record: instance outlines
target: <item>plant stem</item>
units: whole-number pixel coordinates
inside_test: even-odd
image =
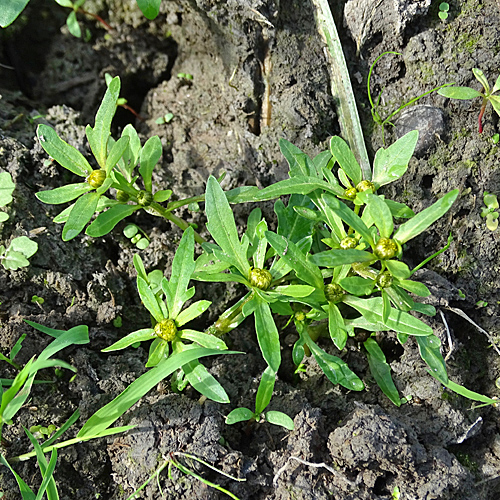
[[[228,333],[238,326],[245,318],[242,313],[242,310],[245,304],[253,298],[254,292],[250,291],[230,308],[224,312],[212,326],[207,329],[207,333],[220,337]]]
[[[99,15],[91,13],[81,8],[78,8],[78,12],[86,15],[92,17],[102,24],[108,31],[112,31],[113,29],[109,24],[102,19]]]
[[[485,111],[486,107],[488,101],[486,97],[483,97],[482,104],[479,115],[478,119],[479,129],[479,133],[482,133],[483,131],[482,119]]]

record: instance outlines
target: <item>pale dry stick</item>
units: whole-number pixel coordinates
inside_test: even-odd
[[[451,311],[465,319],[474,326],[482,333],[486,336],[488,340],[496,352],[500,355],[500,351],[496,344],[494,340],[488,332],[483,329],[478,325],[461,310],[457,308],[449,307],[446,308]]]
[[[349,480],[343,475],[334,469],[323,462],[321,463],[315,463],[309,462],[294,456],[290,456],[284,466],[280,468],[276,474],[273,479],[273,485],[276,489],[279,477],[284,471],[287,467],[290,460],[293,459],[297,461],[302,464],[312,467],[317,468],[325,468],[334,475],[348,483],[351,487],[355,487],[356,485],[355,483]]]
[[[271,91],[271,78],[272,64],[269,47],[267,49],[264,58],[264,62],[259,62],[261,69],[261,73],[264,85],[264,91],[262,99],[260,124],[261,130],[265,127],[269,127],[271,125],[272,105],[270,101]]]
[[[444,361],[446,362],[449,358],[454,350],[454,346],[452,340],[450,331],[447,322],[443,313],[440,309],[439,312],[444,323],[447,334],[448,343],[449,347],[449,351],[447,355],[445,356]]]
[[[258,18],[256,20],[257,22],[262,23],[274,29],[275,28],[273,24],[261,13],[255,9],[251,8],[249,10],[256,14]]]

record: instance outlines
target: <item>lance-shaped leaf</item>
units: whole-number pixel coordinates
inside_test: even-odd
[[[382,331],[391,330],[417,336],[427,336],[433,333],[432,328],[408,313],[391,308],[387,321],[383,323],[383,299],[379,297],[364,299],[348,295],[342,301],[354,308],[363,315],[365,319],[373,324],[373,330],[367,326],[366,329],[373,331]]]
[[[401,225],[394,235],[393,238],[402,244],[413,238],[425,230],[449,210],[459,194],[459,190],[455,189],[446,194],[442,198],[426,209],[414,216],[413,218]]]
[[[178,332],[178,337],[183,340],[189,340],[195,342],[204,347],[212,349],[227,350],[227,347],[223,340],[212,335],[196,331],[194,330],[184,329]]]
[[[141,208],[139,205],[129,205],[119,204],[113,206],[108,210],[98,215],[96,219],[90,224],[85,233],[92,237],[100,237],[107,234],[122,220]]]
[[[375,225],[378,229],[381,237],[390,238],[394,229],[393,218],[390,208],[383,199],[369,192],[364,192],[359,194],[359,196],[365,198],[367,202],[366,211],[367,209]]]
[[[241,272],[243,276],[248,276],[250,266],[246,257],[248,245],[248,240],[246,245],[240,243],[234,217],[231,208],[223,191],[215,177],[210,176],[207,183],[206,198],[206,213],[208,221],[207,226],[210,233],[214,239],[224,252],[225,256],[224,260],[231,263]]]
[[[370,338],[363,342],[367,352],[367,356],[370,370],[378,385],[387,397],[398,407],[401,405],[401,399],[392,379],[390,366],[387,363],[384,353],[374,339]]]
[[[187,290],[195,268],[194,253],[194,231],[192,227],[188,227],[182,237],[173,260],[170,281],[163,280],[162,284],[166,293],[166,299],[170,319],[176,319],[181,311],[184,304],[193,294]]]
[[[422,358],[430,368],[432,375],[444,385],[448,384],[448,377],[445,363],[440,350],[441,342],[439,338],[434,335],[430,335],[425,337],[417,337],[417,341],[419,348],[420,354]]]
[[[482,96],[482,93],[476,90],[469,87],[457,86],[448,86],[450,87],[445,87],[438,90],[438,94],[448,98],[456,99],[461,100],[469,100],[478,97]]]
[[[302,239],[304,234],[310,234],[314,225],[314,222],[304,218],[295,212],[294,207],[299,206],[310,206],[311,202],[309,197],[305,195],[292,194],[286,207],[281,200],[277,200],[274,206],[274,210],[278,219],[278,225],[277,234],[282,236],[295,243],[299,240]]]
[[[37,136],[43,149],[62,166],[72,172],[79,176],[84,177],[88,176],[92,171],[91,166],[82,154],[75,148],[64,141],[59,137],[54,129],[41,123],[37,128]]]
[[[118,167],[129,183],[132,179],[132,172],[138,162],[139,156],[141,149],[141,143],[135,128],[131,124],[127,124],[122,132],[122,137],[129,137],[129,142],[121,158],[118,163]]]
[[[62,237],[63,241],[68,241],[76,237],[84,229],[85,225],[89,222],[96,210],[100,195],[95,192],[91,192],[80,197],[76,202],[68,217],[62,232]]]
[[[115,77],[111,81],[107,89],[96,115],[94,129],[89,124],[86,128],[86,134],[92,151],[100,167],[104,169],[106,165],[108,140],[111,133],[111,123],[115,114],[120,91],[120,81],[119,77]]]
[[[273,184],[259,191],[252,196],[252,201],[262,201],[274,199],[283,196],[293,194],[299,194],[306,195],[318,189],[337,195],[342,195],[344,191],[340,186],[333,185],[319,178],[308,176],[298,175]]]
[[[158,303],[158,299],[152,291],[148,284],[141,276],[137,276],[137,286],[141,299],[143,303],[146,308],[157,322],[163,321],[164,317],[160,306]]]
[[[176,324],[180,327],[199,316],[208,309],[212,302],[205,300],[201,300],[192,304],[188,307],[180,312],[176,317]]]
[[[257,392],[256,396],[255,409],[255,414],[260,415],[270,403],[275,385],[276,373],[268,366],[262,375]]]
[[[351,294],[357,296],[370,295],[374,288],[375,282],[374,280],[361,277],[357,276],[350,276],[340,280],[339,283],[342,288]]]
[[[418,131],[414,130],[406,134],[386,149],[381,148],[376,153],[373,165],[373,175],[372,182],[378,187],[385,185],[398,179],[406,172],[410,160],[413,155],[418,138]]]
[[[371,262],[376,260],[373,254],[365,251],[354,249],[334,249],[321,252],[308,256],[309,261],[321,267],[333,267],[360,262]]]
[[[107,177],[110,173],[115,166],[118,162],[124,153],[128,146],[129,140],[129,136],[122,136],[119,140],[114,143],[112,147],[106,160],[105,168]]]
[[[305,255],[296,244],[283,237],[269,231],[266,231],[266,237],[271,246],[272,246],[283,260],[294,270],[297,277],[316,288],[323,288],[324,284],[321,272],[317,266],[307,260]]]
[[[184,371],[186,378],[193,387],[204,396],[218,403],[229,403],[229,398],[226,392],[222,386],[207,370],[199,361],[195,360],[181,367]]]
[[[275,373],[278,371],[281,361],[279,334],[270,310],[269,304],[265,303],[259,296],[256,296],[253,301],[255,304],[255,309],[254,313],[255,319],[255,326],[258,342],[263,356],[268,365]]]
[[[373,247],[373,238],[368,228],[359,216],[357,215],[342,202],[333,196],[325,192],[322,196],[325,203],[347,224],[357,232]]]
[[[344,349],[347,339],[347,331],[345,325],[344,320],[336,304],[330,303],[329,302],[328,307],[329,329],[330,335],[336,347],[340,350]]]
[[[157,136],[153,136],[147,140],[142,149],[140,155],[140,166],[139,171],[143,179],[145,188],[147,191],[152,192],[152,171],[159,160],[163,152],[160,138]]]
[[[147,329],[143,329],[132,332],[126,336],[116,342],[110,346],[102,350],[102,352],[110,352],[123,349],[135,343],[145,341],[152,340],[155,336],[154,329],[148,328]]]
[[[62,204],[73,200],[93,189],[87,182],[82,183],[70,184],[51,190],[42,191],[35,194],[38,199],[44,203],[51,204]]]
[[[226,417],[225,423],[228,425],[232,425],[243,421],[247,421],[255,418],[254,412],[247,408],[236,408],[229,413]]]
[[[296,146],[285,139],[280,139],[279,144],[281,152],[288,162],[290,171],[290,177],[301,176],[310,176],[315,177],[319,176],[317,167],[312,160]]]
[[[341,138],[337,136],[332,136],[330,143],[330,151],[333,157],[342,169],[356,186],[362,179],[362,174],[361,169],[353,153],[345,141]]]

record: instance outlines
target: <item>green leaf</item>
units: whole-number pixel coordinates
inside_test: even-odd
[[[172,194],[172,190],[159,190],[161,191],[157,191],[154,195],[154,201],[161,203],[166,201],[170,198]]]
[[[342,220],[362,236],[368,244],[373,245],[373,239],[371,233],[368,228],[359,216],[354,213],[347,205],[329,194],[323,194],[322,199]]]
[[[374,288],[375,283],[373,279],[368,279],[357,276],[350,276],[340,280],[339,284],[343,289],[352,294],[356,296],[370,295]]]
[[[441,342],[439,338],[433,334],[425,337],[417,337],[417,341],[421,357],[430,368],[431,374],[445,386],[448,382],[448,377],[445,362],[440,351]]]
[[[277,200],[274,206],[274,210],[277,216],[278,224],[277,234],[283,236],[296,244],[306,234],[311,234],[314,223],[313,221],[307,220],[300,216],[295,212],[294,207],[299,206],[311,206],[311,201],[309,197],[305,195],[292,194],[289,199],[288,204],[286,207],[281,200]]]
[[[77,38],[81,38],[81,29],[76,16],[76,11],[71,11],[66,20],[66,24],[70,33],[71,34],[75,37]]]
[[[120,350],[138,342],[147,341],[155,338],[154,329],[149,328],[143,329],[132,332],[123,338],[119,340],[110,346],[102,350],[102,352],[110,352]]]
[[[395,260],[386,260],[385,263],[391,275],[401,280],[404,280],[411,276],[411,272],[408,266],[403,262]]]
[[[191,292],[188,292],[188,286],[195,269],[194,252],[194,231],[192,227],[188,227],[184,232],[173,260],[170,280],[167,289],[166,300],[171,319],[176,319],[179,315],[185,302],[191,298]]]
[[[161,0],[137,0],[137,4],[144,15],[147,19],[152,20],[158,16],[161,2]]]
[[[117,166],[129,183],[132,179],[132,172],[138,162],[139,156],[141,149],[141,143],[135,128],[131,124],[127,124],[122,132],[122,137],[129,137],[129,142]]]
[[[283,155],[286,159],[289,165],[290,173],[290,177],[301,176],[308,176],[317,177],[317,170],[313,162],[297,147],[285,139],[280,139],[279,142],[280,149]]]
[[[364,195],[367,201],[367,205],[366,210],[368,210],[370,215],[379,231],[381,237],[390,238],[394,229],[393,221],[393,217],[390,209],[383,199],[369,192],[365,192],[358,195]]]
[[[23,254],[26,258],[30,258],[31,256],[35,254],[38,249],[38,244],[29,238],[25,236],[20,236],[22,237],[17,237],[12,240],[10,246],[15,252],[19,252]]]
[[[260,415],[265,409],[269,404],[271,400],[274,388],[276,377],[276,373],[268,366],[262,375],[257,392],[256,396],[255,409],[255,414]]]
[[[456,393],[474,401],[477,401],[492,405],[498,404],[498,399],[492,399],[485,396],[477,393],[457,384],[449,379],[448,382],[443,385]],[[433,375],[433,373],[429,371],[430,374]]]
[[[342,195],[344,191],[339,185],[335,186],[316,177],[298,175],[273,184],[253,194],[252,199],[247,201],[264,201],[274,199],[284,195],[299,194],[306,195],[318,189],[337,195]]]
[[[157,322],[163,321],[164,317],[162,311],[157,298],[150,288],[148,284],[142,277],[138,275],[137,278],[137,286],[139,294],[143,303],[146,308]]]
[[[246,255],[248,246],[248,240],[246,245],[240,243],[236,226],[233,214],[226,197],[215,177],[210,176],[207,183],[206,198],[206,213],[208,221],[207,226],[210,233],[218,245],[222,248],[225,258],[220,260],[228,261],[237,268],[243,276],[248,276],[250,268]]]
[[[402,244],[408,241],[427,229],[431,225],[449,210],[459,194],[459,190],[455,189],[446,194],[442,198],[426,209],[414,216],[413,218],[401,225],[394,235],[393,238]]]
[[[487,94],[489,93],[490,89],[488,82],[482,70],[481,70],[477,68],[473,68],[472,71],[476,79],[480,82],[484,89]]]
[[[120,91],[120,77],[114,77],[108,87],[96,115],[94,128],[87,126],[86,131],[87,137],[92,151],[100,167],[105,169],[107,156],[107,145],[110,134],[111,123],[115,114]]]
[[[14,21],[24,9],[30,0],[10,0],[5,2],[4,1],[0,9],[0,27],[5,28],[14,22]]]
[[[145,366],[149,368],[157,366],[161,361],[168,358],[170,350],[168,342],[160,338],[156,338],[151,344],[149,349],[148,358],[147,362]]]
[[[378,385],[387,397],[398,407],[401,405],[401,399],[392,379],[390,366],[387,363],[384,353],[374,339],[370,338],[363,342],[367,352],[367,356],[370,370]]]
[[[44,203],[49,204],[61,204],[75,199],[93,189],[87,182],[82,183],[70,184],[51,190],[48,190],[35,193],[35,196]]]
[[[201,300],[192,304],[187,308],[181,311],[175,319],[178,326],[182,326],[195,318],[199,316],[208,309],[212,302],[205,300]]]
[[[384,199],[385,203],[388,205],[393,217],[396,218],[411,218],[416,214],[408,206],[402,203],[396,202],[392,200]]]
[[[143,179],[146,191],[152,192],[152,172],[159,160],[163,152],[161,140],[157,135],[149,138],[143,147],[140,154],[140,166],[139,171]]]
[[[97,217],[89,226],[85,233],[92,237],[100,237],[105,235],[112,231],[119,222],[141,208],[139,205],[130,205],[118,204],[113,206],[106,211],[101,213]]]
[[[500,97],[498,96],[491,96],[490,95],[489,100],[496,113],[500,116]]]
[[[492,90],[492,94],[498,92],[496,91],[500,90],[500,74],[497,78],[497,79]]]
[[[37,126],[37,136],[42,147],[50,157],[54,159],[62,166],[77,175],[82,177],[86,177],[92,172],[92,168],[86,159],[78,150],[61,139],[53,128],[43,124]]]
[[[391,308],[388,320],[384,324],[382,320],[383,306],[383,299],[379,297],[364,299],[352,296],[346,296],[342,301],[351,306],[363,315],[367,320],[373,324],[374,331],[378,330],[383,331],[391,330],[417,336],[424,336],[431,335],[433,332],[430,327],[418,319],[405,312]]]
[[[341,137],[333,136],[330,142],[330,150],[333,157],[342,169],[352,181],[355,186],[362,181],[362,171],[353,153],[345,141]]]
[[[182,366],[182,368],[188,381],[199,393],[212,400],[219,403],[229,403],[229,398],[226,392],[222,386],[207,370],[198,360],[194,360]]]
[[[134,254],[133,259],[133,264],[139,277],[140,277],[147,283],[149,283],[148,276],[145,269],[143,262],[141,258],[138,254]]]
[[[227,350],[227,347],[223,340],[212,335],[196,331],[194,330],[184,329],[178,332],[178,337],[183,340],[189,340],[207,348],[212,349]]]
[[[36,500],[36,497],[34,493],[22,479],[14,470],[6,459],[3,454],[0,454],[0,463],[7,467],[12,473],[17,481],[18,487],[22,497],[22,500]],[[2,13],[0,9],[0,20]]]
[[[8,204],[12,201],[12,194],[15,188],[15,184],[13,183],[12,178],[9,172],[0,172],[0,208]]]
[[[272,410],[265,413],[265,417],[266,421],[272,424],[280,426],[286,428],[287,430],[294,431],[294,422],[289,416],[284,413],[279,411],[274,411]]]
[[[236,408],[229,413],[226,417],[225,423],[228,425],[232,425],[239,422],[246,421],[253,419],[255,416],[253,412],[247,408]]]
[[[100,409],[89,418],[77,435],[78,438],[88,438],[103,432],[119,418],[132,406],[161,381],[190,361],[203,357],[221,354],[221,350],[213,350],[202,348],[194,348],[171,356],[167,359],[162,361],[154,368],[142,375],[128,386],[122,393],[109,403]],[[237,354],[233,351],[224,351],[224,354]]]
[[[316,288],[306,285],[284,285],[282,286],[278,286],[273,288],[273,292],[275,292],[280,295],[283,295],[296,298],[306,297],[310,295]]]
[[[279,334],[270,310],[269,304],[265,303],[259,296],[254,297],[255,305],[255,309],[254,313],[255,319],[255,326],[258,342],[264,359],[268,365],[275,373],[278,371],[281,361]]]
[[[129,137],[123,136],[114,143],[107,157],[105,167],[107,177],[118,162],[124,153],[128,146],[129,141]]]
[[[427,287],[423,283],[410,280],[400,280],[398,283],[399,286],[412,293],[421,297],[427,297],[431,295],[431,293]]]
[[[418,131],[414,130],[406,134],[386,149],[381,148],[376,152],[373,165],[373,177],[372,182],[378,187],[385,185],[398,179],[406,172],[410,160],[413,155],[418,138]]]
[[[365,251],[354,249],[334,249],[321,252],[308,256],[308,260],[320,267],[333,267],[360,262],[371,262],[376,260],[373,254]]]
[[[333,342],[336,347],[340,350],[344,349],[347,339],[347,331],[345,325],[344,320],[336,304],[330,303],[328,305],[328,316],[329,332]]]
[[[305,255],[296,244],[283,237],[269,231],[265,231],[266,238],[270,244],[284,261],[294,270],[298,278],[304,281],[313,287],[322,289],[324,287],[323,278],[319,269],[314,263],[308,261]]]
[[[477,97],[481,97],[482,93],[474,89],[468,87],[458,86],[448,86],[450,87],[445,87],[438,90],[438,94],[451,99],[468,100],[473,99]]]
[[[69,215],[68,219],[63,228],[62,235],[63,241],[68,241],[76,237],[90,220],[95,213],[100,195],[95,192],[91,192],[79,197]]]

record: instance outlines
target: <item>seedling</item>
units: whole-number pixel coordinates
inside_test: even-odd
[[[472,70],[475,77],[481,84],[483,87],[483,93],[469,87],[457,86],[451,86],[438,90],[438,93],[443,96],[448,98],[462,100],[471,100],[478,97],[482,97],[482,103],[478,119],[478,129],[479,133],[483,133],[483,126],[482,121],[488,102],[491,104],[496,113],[500,116],[500,95],[495,95],[500,89],[500,74],[491,90],[487,80],[482,70],[474,68]]]
[[[26,236],[20,236],[12,239],[8,246],[0,245],[0,261],[3,267],[7,270],[16,270],[20,268],[29,266],[28,259],[34,255],[38,248],[38,244]],[[0,173],[0,207],[4,207],[12,201],[12,194],[15,188],[11,175],[7,171]],[[0,223],[5,222],[10,217],[4,212],[0,210]]]
[[[292,419],[287,415],[279,411],[264,411],[270,403],[274,388],[276,375],[269,366],[263,373],[257,392],[254,412],[247,408],[238,408],[230,412],[226,418],[226,424],[230,425],[242,421],[255,422],[260,423],[264,421],[281,426],[291,431],[294,429],[294,424]]]
[[[400,106],[394,111],[388,115],[384,120],[379,113],[379,107],[382,94],[382,90],[380,93],[375,103],[372,98],[370,82],[371,82],[371,76],[374,68],[378,61],[385,55],[392,54],[401,56],[401,53],[391,51],[387,51],[378,56],[370,67],[367,80],[367,86],[368,98],[370,103],[372,116],[373,120],[377,126],[381,127],[382,139],[384,146],[385,144],[385,126],[387,125],[394,126],[394,124],[390,121],[405,108],[414,104],[422,98],[451,84],[445,84],[430,90],[408,101]]]
[[[441,20],[444,21],[448,18],[449,12],[450,7],[448,3],[444,2],[442,2],[439,6],[439,11],[438,15]]]
[[[177,74],[177,77],[184,80],[189,81],[193,80],[193,75],[188,73],[181,72]]]
[[[499,221],[498,222],[499,213],[496,211],[499,207],[499,203],[496,195],[486,192],[485,191],[483,198],[484,203],[486,206],[481,213],[481,217],[486,218],[486,224],[487,228],[491,231],[495,231],[498,227]]]
[[[167,124],[171,122],[174,117],[173,113],[166,113],[165,115],[160,117],[155,120],[155,123],[160,124]]]
[[[128,224],[123,230],[124,235],[131,240],[131,241],[138,249],[143,250],[149,246],[150,241],[148,237],[144,231],[134,224]]]

